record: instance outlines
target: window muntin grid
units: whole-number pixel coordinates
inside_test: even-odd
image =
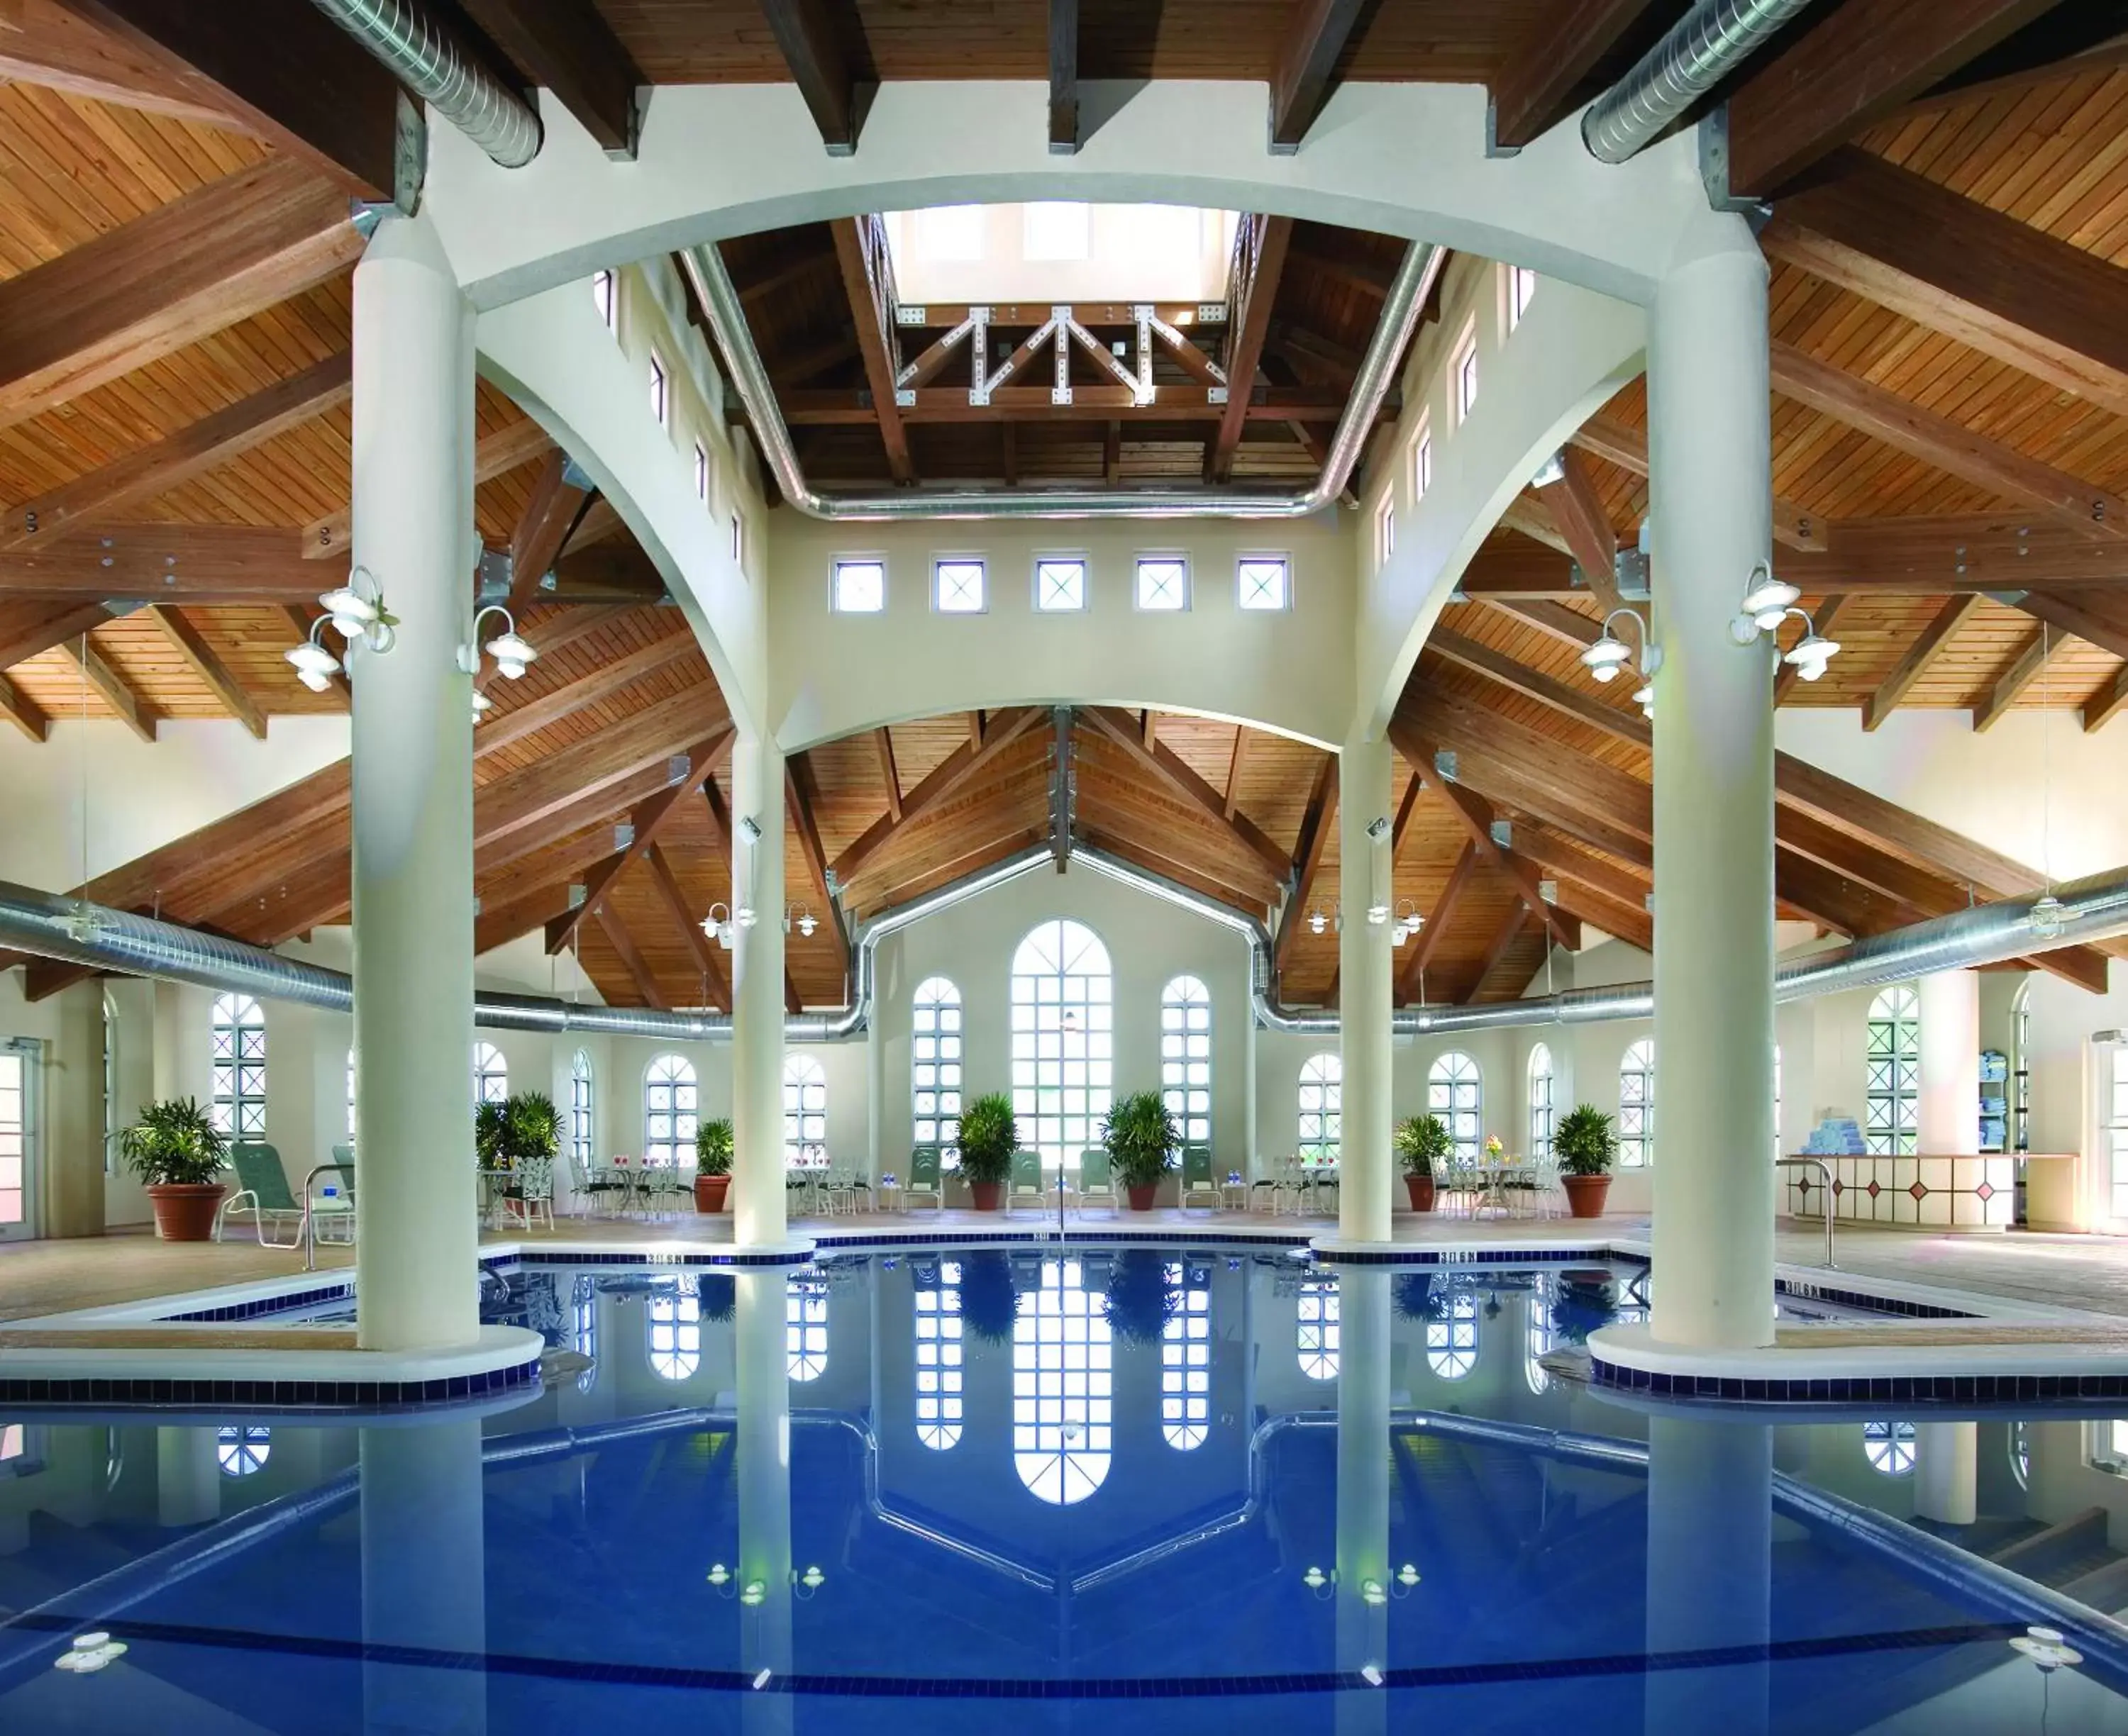
[[[1015,952],[1011,983],[1012,1077],[1014,1113],[1023,1147],[1039,1151],[1046,1164],[1076,1170],[1081,1152],[1094,1144],[1111,1105],[1113,1073],[1113,975],[1107,949],[1089,927],[1061,918],[1043,923],[1028,935]]]
[[[1161,1418],[1164,1439],[1171,1448],[1185,1452],[1200,1446],[1208,1437],[1210,1336],[1210,1286],[1208,1269],[1171,1262],[1166,1268],[1167,1283],[1180,1293],[1176,1310],[1164,1326],[1161,1345]]]
[[[1185,1143],[1209,1145],[1212,1136],[1212,1010],[1209,989],[1199,979],[1186,975],[1172,979],[1162,993],[1161,1053],[1162,1098]]]
[[[1863,1424],[1863,1444],[1864,1454],[1872,1468],[1888,1477],[1904,1477],[1914,1471],[1917,1454],[1917,1430],[1911,1421],[1874,1421]]]
[[[1299,1157],[1304,1168],[1335,1165],[1339,1159],[1342,1129],[1342,1057],[1336,1052],[1326,1052],[1309,1058],[1301,1067],[1298,1091]]]
[[[1546,1043],[1536,1044],[1529,1058],[1527,1078],[1529,1155],[1534,1161],[1548,1161],[1552,1155],[1556,1115],[1555,1096],[1556,1079],[1551,1053]]]
[[[786,1366],[790,1380],[803,1383],[816,1380],[825,1372],[829,1359],[829,1284],[824,1277],[791,1278],[786,1284]]]
[[[978,558],[941,559],[934,563],[934,606],[938,613],[980,614],[986,609],[986,577],[985,562]]]
[[[211,1009],[211,1116],[216,1128],[235,1141],[250,1142],[264,1140],[266,1129],[267,1048],[263,1008],[253,997],[225,993],[216,997]]]
[[[1464,342],[1456,353],[1452,367],[1452,389],[1458,425],[1468,418],[1475,407],[1479,386],[1478,355],[1475,332],[1472,331],[1465,336]]]
[[[1465,1052],[1451,1050],[1437,1057],[1429,1070],[1427,1091],[1428,1110],[1447,1127],[1453,1145],[1453,1157],[1459,1162],[1476,1162],[1483,1141],[1482,1073],[1475,1060]]]
[[[1617,1131],[1621,1167],[1645,1167],[1651,1162],[1653,1145],[1653,1093],[1655,1062],[1652,1038],[1642,1038],[1629,1046],[1620,1062]]]
[[[832,572],[832,608],[837,613],[878,613],[885,607],[885,564],[878,559],[836,560]]]
[[[699,1298],[691,1280],[680,1280],[672,1288],[662,1289],[650,1296],[646,1310],[647,1350],[651,1369],[658,1378],[675,1382],[694,1376],[701,1366],[701,1319]]]
[[[1394,554],[1395,544],[1395,504],[1393,496],[1385,496],[1377,510],[1375,519],[1375,551],[1378,567],[1388,564]]]
[[[1082,612],[1087,606],[1087,562],[1082,557],[1047,557],[1038,560],[1035,566],[1035,608],[1038,612]]]
[[[1113,1349],[1111,1328],[1100,1299],[1088,1295],[1080,1261],[1044,1261],[1040,1288],[1024,1298],[1014,1330],[1013,1407],[1014,1465],[1023,1484],[1038,1499],[1058,1506],[1076,1503],[1094,1493],[1105,1480],[1112,1459]]]
[[[1238,607],[1246,611],[1282,611],[1290,604],[1290,564],[1285,556],[1258,556],[1242,558],[1237,563],[1237,572]]]
[[[653,351],[649,357],[649,397],[654,420],[662,428],[668,425],[670,413],[670,387],[668,370],[662,358]]]
[[[699,1113],[699,1093],[696,1070],[691,1060],[674,1053],[655,1056],[645,1071],[644,1159],[647,1164],[677,1166],[693,1157]]]
[[[593,273],[591,281],[594,305],[601,324],[610,331],[617,330],[618,297],[617,273],[610,269],[601,269]]]
[[[1478,1350],[1478,1311],[1475,1295],[1459,1289],[1446,1298],[1440,1318],[1427,1321],[1424,1330],[1426,1359],[1433,1373],[1445,1380],[1461,1380],[1476,1367]]]
[[[958,987],[947,978],[933,976],[917,986],[912,1007],[912,1079],[913,1141],[919,1145],[938,1145],[942,1152],[942,1168],[957,1168],[957,1145],[963,1079],[963,1011]]]
[[[1300,1370],[1307,1379],[1328,1382],[1337,1377],[1340,1358],[1340,1299],[1335,1278],[1304,1278],[1296,1302],[1296,1351]]]
[[[473,1094],[476,1107],[484,1103],[501,1103],[508,1099],[509,1093],[507,1062],[496,1046],[485,1041],[475,1043],[473,1057]]]
[[[1867,1021],[1864,1136],[1866,1150],[1872,1154],[1911,1155],[1917,1151],[1918,1134],[1919,1003],[1917,991],[1903,984],[1883,990],[1872,1003]]]
[[[592,1160],[594,1145],[593,1123],[594,1080],[591,1061],[586,1051],[576,1051],[572,1058],[568,1128],[568,1155],[581,1164],[588,1166]]]
[[[1508,267],[1507,300],[1508,330],[1511,332],[1518,329],[1534,296],[1537,282],[1537,274],[1527,268]]]
[[[264,1425],[222,1425],[216,1430],[216,1459],[221,1475],[239,1478],[263,1470],[271,1454],[271,1428]]]
[[[2106,1128],[2112,1216],[2128,1218],[2128,1045],[2112,1045],[2106,1086]]]
[[[1180,612],[1189,607],[1188,562],[1179,557],[1140,556],[1135,563],[1135,605],[1143,612]]]
[[[1537,1286],[1523,1297],[1526,1310],[1523,1365],[1526,1383],[1532,1394],[1541,1395],[1548,1390],[1551,1378],[1541,1360],[1556,1346],[1556,1333],[1552,1315],[1550,1279],[1540,1278]]]
[[[829,1161],[825,1143],[827,1087],[824,1067],[815,1057],[805,1055],[787,1055],[783,1070],[784,1145],[786,1169],[825,1169]]]
[[[1423,424],[1413,449],[1412,465],[1412,494],[1414,505],[1422,500],[1431,489],[1433,471],[1433,449],[1429,425]]]
[[[919,1444],[932,1450],[947,1451],[958,1444],[963,1433],[963,1338],[959,1289],[961,1270],[958,1262],[944,1260],[928,1274],[919,1274],[914,1294],[915,1425]]]

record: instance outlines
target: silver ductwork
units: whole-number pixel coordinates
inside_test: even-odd
[[[1585,111],[1582,121],[1583,140],[1592,154],[1604,163],[1621,164],[1637,154],[1810,3],[1810,0],[1699,0],[1629,73]]]
[[[530,163],[540,149],[543,135],[539,116],[529,105],[480,64],[413,0],[312,0],[318,9],[353,37],[413,93],[422,98],[503,168],[519,168]]]
[[[1362,361],[1319,477],[1303,492],[1253,493],[1204,488],[1133,490],[904,489],[880,494],[823,496],[810,486],[800,467],[772,382],[753,339],[740,299],[714,243],[684,249],[678,256],[725,360],[757,442],[785,500],[808,516],[831,521],[1081,518],[1289,519],[1309,516],[1338,499],[1356,465],[1446,254],[1429,243],[1409,244],[1385,300],[1381,319]]]

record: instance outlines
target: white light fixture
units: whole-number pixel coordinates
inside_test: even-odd
[[[2050,890],[2033,903],[2028,913],[2027,925],[2035,937],[2050,940],[2059,938],[2066,929],[2068,918],[2067,907]]]
[[[498,671],[505,679],[519,680],[538,656],[536,648],[518,633],[512,613],[502,605],[488,605],[476,614],[469,641],[459,647],[458,661],[461,671],[468,675],[477,674],[481,649],[495,660]],[[505,624],[505,632],[480,647],[481,624],[491,615],[500,615]]]
[[[1654,693],[1652,681],[1644,683],[1632,695],[1634,701],[1641,706],[1645,717],[1652,719],[1654,706]]]
[[[1309,911],[1307,917],[1308,926],[1313,933],[1319,935],[1324,932],[1328,923],[1328,915],[1318,906]]]
[[[1635,661],[1631,646],[1612,633],[1612,624],[1624,616],[1638,627],[1641,649],[1636,663],[1639,672],[1651,681],[1661,666],[1661,650],[1651,643],[1647,621],[1634,608],[1622,606],[1611,611],[1603,620],[1601,636],[1581,653],[1580,661],[1598,682],[1607,684]]]
[[[810,937],[818,927],[819,923],[809,907],[802,904],[786,905],[783,918],[784,931],[787,935],[795,925],[801,937]]]
[[[1388,1602],[1388,1593],[1381,1581],[1370,1577],[1362,1581],[1361,1593],[1363,1602],[1371,1606],[1378,1606]]]
[[[700,925],[704,933],[728,951],[734,950],[736,937],[735,928],[729,906],[720,902],[713,904]]]
[[[2065,1643],[2064,1636],[2059,1629],[2040,1625],[2030,1625],[2023,1634],[2010,1639],[2009,1645],[2031,1661],[2042,1674],[2050,1674],[2055,1668],[2082,1663],[2083,1656]]]
[[[1392,937],[1394,945],[1400,946],[1421,933],[1426,919],[1413,899],[1399,900],[1394,915],[1395,925]]]
[[[484,714],[492,708],[493,702],[483,693],[476,689],[472,696],[472,708],[473,720],[476,724],[482,721]]]
[[[1765,631],[1773,632],[1782,620],[1791,615],[1804,623],[1805,633],[1782,657],[1782,661],[1795,667],[1801,680],[1813,682],[1822,678],[1830,661],[1841,648],[1838,642],[1819,634],[1809,614],[1799,608],[1784,605]],[[1755,620],[1750,624],[1753,638],[1761,628]],[[1746,619],[1740,615],[1736,624],[1741,625]]]
[[[1742,603],[1742,616],[1750,617],[1758,631],[1772,631],[1778,627],[1786,610],[1799,600],[1801,592],[1798,586],[1774,576],[1767,565],[1762,562],[1753,569]]]
[[[1391,912],[1389,904],[1378,902],[1370,905],[1366,911],[1366,919],[1370,925],[1380,926],[1386,923],[1389,921]]]
[[[300,681],[311,691],[323,693],[330,688],[333,677],[341,672],[342,662],[319,642],[319,633],[329,618],[321,616],[312,625],[308,638],[302,644],[285,652],[284,657],[294,668]]]
[[[367,648],[379,653],[388,652],[396,642],[397,619],[387,609],[380,586],[367,568],[359,566],[351,570],[347,584],[321,595],[318,600],[332,626],[349,645],[360,641]]]

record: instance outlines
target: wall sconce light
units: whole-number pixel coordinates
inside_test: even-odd
[[[736,929],[729,905],[720,902],[712,904],[700,926],[705,935],[715,941],[729,953],[735,946]]]
[[[1423,929],[1426,918],[1413,900],[1406,899],[1399,902],[1395,913],[1395,926],[1393,936],[1393,944],[1400,946],[1418,936]]]
[[[458,666],[467,675],[477,674],[481,649],[495,660],[498,671],[505,679],[519,680],[538,656],[536,648],[518,634],[511,611],[502,605],[488,605],[477,612],[468,642],[458,647]],[[482,624],[489,615],[499,615],[505,624],[505,632],[481,647],[479,643]]]
[[[324,692],[330,686],[333,677],[342,671],[341,661],[320,643],[319,633],[327,625],[329,618],[322,616],[314,622],[306,642],[284,653],[285,659],[293,666],[304,687],[314,692]]]
[[[1342,932],[1342,909],[1335,905],[1327,913],[1320,905],[1311,907],[1305,918],[1311,932],[1319,935],[1332,927]]]
[[[1651,643],[1647,621],[1636,609],[1622,605],[1605,617],[1601,636],[1581,653],[1580,661],[1598,682],[1607,684],[1635,661],[1632,647],[1611,632],[1612,624],[1624,616],[1638,627],[1641,649],[1637,662],[1638,672],[1651,681],[1661,666],[1662,651]]]
[[[350,645],[359,641],[368,648],[381,654],[390,650],[396,641],[397,619],[386,609],[380,586],[367,568],[357,566],[351,571],[348,584],[321,595],[318,600],[334,627]]]
[[[1799,608],[1787,608],[1785,614],[1799,619],[1804,623],[1805,634],[1784,656],[1782,660],[1797,668],[1800,680],[1814,682],[1822,676],[1831,659],[1842,649],[1838,642],[1819,635],[1809,614]]]
[[[1810,614],[1796,605],[1802,594],[1796,586],[1775,577],[1768,565],[1762,562],[1751,569],[1740,610],[1730,625],[1732,639],[1740,646],[1749,647],[1762,635],[1775,636],[1784,620],[1792,616],[1803,622],[1805,631],[1802,638],[1781,659],[1796,668],[1801,680],[1813,681],[1822,678],[1831,659],[1842,648],[1837,642],[1820,635]]]
[[[783,928],[787,935],[795,925],[801,937],[810,938],[819,925],[818,921],[808,906],[802,904],[786,905],[783,918]]]

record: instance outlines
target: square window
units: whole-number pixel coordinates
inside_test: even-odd
[[[710,467],[708,453],[702,444],[696,443],[693,448],[693,484],[698,499],[706,504],[710,499]]]
[[[1035,605],[1037,612],[1079,612],[1087,608],[1087,561],[1082,557],[1038,557],[1034,571]]]
[[[668,425],[670,392],[667,369],[660,356],[653,350],[649,358],[650,386],[650,401],[654,419],[661,428]]]
[[[914,239],[916,252],[929,260],[943,262],[971,262],[984,258],[985,208],[976,204],[926,207],[915,213]]]
[[[1283,610],[1290,606],[1290,567],[1286,556],[1252,556],[1242,557],[1237,565],[1238,606],[1244,610]]]
[[[1423,422],[1413,450],[1412,476],[1412,495],[1414,505],[1423,499],[1430,489],[1432,477],[1433,458],[1430,427]]]
[[[883,561],[874,559],[837,560],[834,565],[832,603],[834,612],[841,613],[876,613],[883,611],[885,599],[885,569]]]
[[[1377,510],[1375,525],[1376,557],[1378,565],[1387,565],[1394,553],[1395,536],[1394,503],[1393,496],[1385,496]]]
[[[1090,215],[1087,204],[1059,202],[1037,202],[1024,206],[1023,257],[1028,261],[1076,261],[1087,259],[1090,246]]]
[[[1136,562],[1135,606],[1143,612],[1180,612],[1188,608],[1188,567],[1186,559],[1172,556],[1140,556]]]
[[[1459,425],[1474,410],[1478,388],[1478,358],[1475,329],[1467,331],[1456,352],[1451,369],[1453,400]]]
[[[601,321],[610,332],[617,330],[618,293],[617,273],[611,270],[598,270],[592,274],[591,285],[595,306]]]
[[[1519,267],[1506,267],[1506,328],[1510,333],[1518,328],[1533,297],[1537,279],[1535,272]]]
[[[986,607],[985,563],[980,559],[953,558],[934,562],[933,606],[939,613],[983,613]]]
[[[743,519],[740,513],[734,509],[730,520],[730,547],[731,558],[735,565],[743,566],[745,548]]]

